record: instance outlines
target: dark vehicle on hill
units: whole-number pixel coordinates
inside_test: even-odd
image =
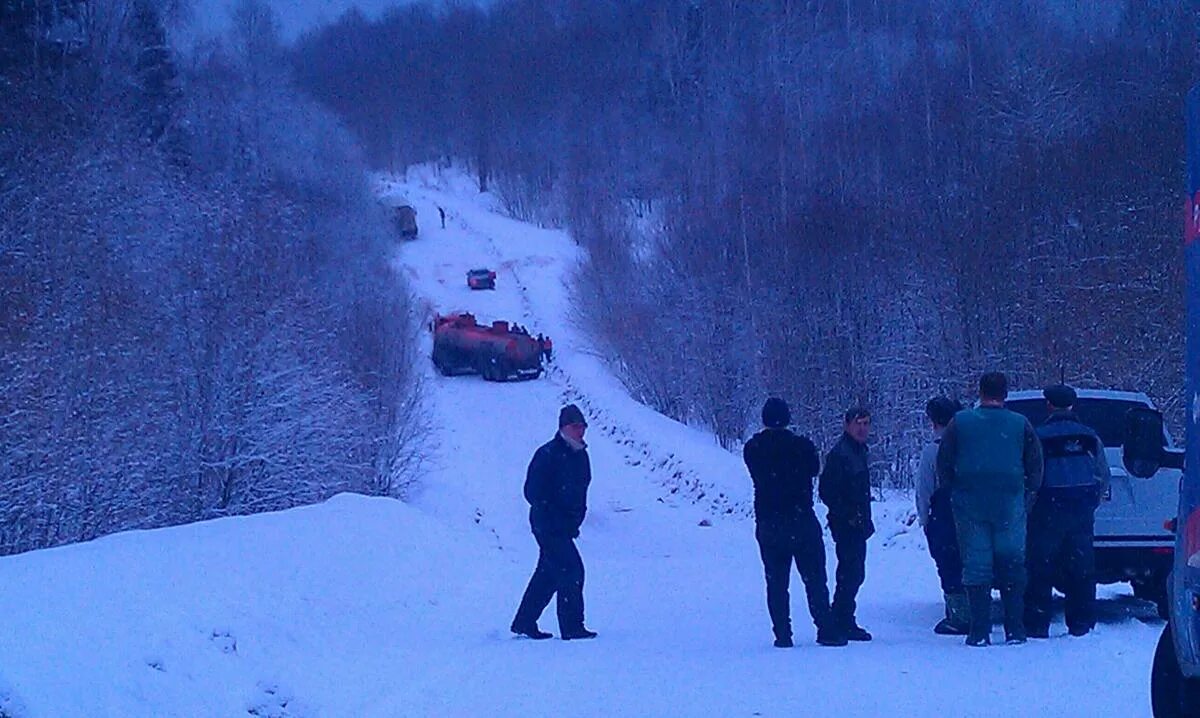
[[[400,235],[404,239],[415,239],[418,234],[418,228],[416,220],[416,212],[414,208],[408,205],[402,205],[395,208],[393,215],[393,221]]]
[[[433,324],[434,340],[432,358],[435,367],[445,376],[478,373],[487,381],[504,381],[538,378],[543,370],[541,348],[537,341],[526,333],[513,331],[508,322],[496,321],[489,325],[479,325],[471,313],[458,313],[435,317]]]
[[[1168,585],[1169,617],[1155,652],[1151,678],[1151,704],[1155,718],[1179,718],[1200,716],[1200,424],[1200,322],[1200,87],[1196,87],[1187,95],[1187,213],[1185,223],[1185,256],[1187,294],[1186,345],[1187,426],[1186,453],[1177,511],[1171,522],[1175,535],[1174,562]],[[1125,458],[1144,474],[1159,463],[1173,459],[1150,440],[1153,430],[1153,425],[1147,430],[1144,444],[1126,441]]]
[[[496,272],[486,269],[472,269],[467,272],[467,283],[469,288],[473,290],[495,289],[496,277]]]

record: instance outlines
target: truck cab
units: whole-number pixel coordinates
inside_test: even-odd
[[[1110,488],[1096,512],[1094,542],[1097,582],[1106,584],[1129,582],[1136,597],[1155,602],[1161,617],[1165,618],[1168,610],[1167,579],[1172,567],[1175,537],[1163,523],[1175,515],[1181,471],[1169,465],[1176,462],[1160,462],[1153,474],[1144,478],[1133,475],[1124,467],[1123,452],[1130,412],[1136,410],[1158,413],[1148,395],[1133,392],[1079,389],[1075,411],[1083,423],[1095,430],[1103,442],[1112,477]],[[1041,391],[1020,391],[1010,394],[1006,407],[1025,416],[1037,428],[1048,418],[1048,407]],[[1164,429],[1162,436],[1162,449],[1171,454],[1178,452],[1170,436]]]

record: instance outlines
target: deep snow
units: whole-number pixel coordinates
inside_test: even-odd
[[[434,437],[426,470],[409,502],[344,495],[320,505],[278,513],[112,536],[88,543],[0,559],[0,714],[15,718],[88,716],[711,716],[1148,715],[1148,670],[1159,629],[1152,606],[1133,600],[1124,586],[1102,589],[1101,626],[1085,639],[1059,637],[1022,646],[976,650],[930,632],[942,609],[935,571],[902,497],[876,505],[880,533],[870,544],[868,579],[860,595],[860,621],[877,636],[873,643],[829,650],[813,644],[798,577],[792,577],[797,649],[773,649],[749,507],[750,485],[741,461],[700,432],[668,420],[629,398],[570,320],[568,285],[579,252],[567,236],[507,219],[461,175],[425,169],[380,184],[385,199],[417,207],[421,238],[399,248],[396,261],[430,312],[469,309],[482,320],[511,319],[554,337],[557,356],[549,376],[526,383],[492,384],[475,377],[442,378],[426,363]],[[520,487],[531,451],[553,435],[559,405],[579,400],[589,417],[594,482],[580,546],[585,562],[588,624],[601,635],[589,643],[512,639],[506,629],[536,557]],[[464,273],[479,265],[499,272],[496,292],[470,292]],[[447,230],[438,227],[438,205],[448,210]],[[556,632],[552,607],[540,626]]]

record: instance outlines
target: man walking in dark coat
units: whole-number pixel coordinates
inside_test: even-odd
[[[1004,624],[1007,643],[1025,643],[1024,614],[1026,517],[1042,481],[1042,454],[1037,435],[1027,419],[1005,408],[1008,391],[1007,379],[1002,373],[992,372],[982,375],[979,386],[980,406],[958,413],[944,431],[937,457],[939,481],[949,489],[963,566],[963,579],[970,607],[970,629],[965,643],[972,646],[989,646],[991,629],[990,610],[992,585],[999,583],[1005,616]]]
[[[856,596],[865,579],[866,544],[875,531],[871,515],[871,500],[867,446],[871,425],[870,411],[856,406],[845,413],[844,434],[827,454],[819,483],[820,498],[828,509],[828,523],[835,545],[837,558],[836,583],[832,605],[832,620],[841,634],[851,641],[870,641],[873,636],[856,623]]]
[[[1070,386],[1058,385],[1044,390],[1051,416],[1037,430],[1044,456],[1044,479],[1028,521],[1027,558],[1029,581],[1025,599],[1025,624],[1029,637],[1048,638],[1051,618],[1051,593],[1055,575],[1061,576],[1065,599],[1065,620],[1071,636],[1084,636],[1094,627],[1096,582],[1093,543],[1095,513],[1111,479],[1110,470],[1102,441],[1095,431],[1080,422],[1073,410],[1077,395]]]
[[[775,636],[775,647],[788,648],[793,647],[789,587],[791,567],[794,562],[805,585],[810,615],[817,629],[817,642],[823,645],[845,645],[846,641],[829,622],[830,610],[822,532],[813,509],[813,481],[820,469],[818,452],[810,440],[789,431],[790,411],[783,399],[769,398],[761,409],[764,429],[753,436],[744,447],[744,459],[754,484],[754,504],[757,538],[766,579],[768,608]]]
[[[595,638],[597,634],[585,628],[583,599],[584,567],[574,541],[586,514],[586,497],[591,478],[590,463],[583,438],[587,425],[581,410],[575,404],[567,404],[560,412],[558,434],[535,452],[527,471],[524,494],[530,505],[530,521],[532,532],[539,547],[539,559],[511,626],[511,632],[536,639],[550,638],[550,634],[541,631],[536,623],[553,596],[557,595],[557,611],[561,639],[566,640]]]
[[[966,635],[969,627],[969,604],[962,582],[962,567],[949,490],[938,486],[936,463],[938,450],[946,427],[963,406],[957,401],[942,396],[929,400],[926,406],[926,415],[930,422],[934,437],[923,449],[917,474],[916,491],[917,516],[926,536],[930,553],[935,562],[945,601],[945,616],[935,627],[934,632],[940,635]]]

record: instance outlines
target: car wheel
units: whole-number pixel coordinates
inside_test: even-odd
[[[1200,680],[1185,678],[1180,670],[1169,623],[1162,632],[1154,655],[1151,678],[1151,705],[1154,718],[1187,718],[1200,715]]]
[[[496,359],[493,364],[495,381],[502,382],[506,381],[510,373],[506,362],[502,359]]]
[[[503,370],[499,359],[495,357],[484,358],[483,370],[481,372],[484,379],[489,381],[496,382],[503,381],[504,377]]]
[[[1147,580],[1132,581],[1131,585],[1135,597],[1147,601],[1155,603],[1159,617],[1165,620],[1169,617],[1169,602],[1165,577],[1154,576]]]

